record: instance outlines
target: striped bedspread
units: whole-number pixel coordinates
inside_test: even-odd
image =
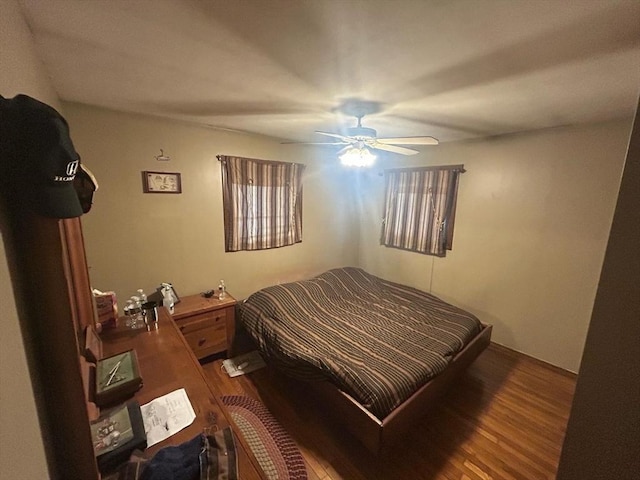
[[[455,354],[480,332],[482,326],[476,317],[427,293],[378,278],[358,268],[349,267],[331,270],[311,279],[264,288],[247,298],[240,308],[240,319],[268,361],[295,377],[305,379],[327,379],[352,396],[378,418],[382,419],[430,379],[443,371]]]

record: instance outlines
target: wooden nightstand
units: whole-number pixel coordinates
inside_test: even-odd
[[[199,294],[181,298],[179,303],[175,305],[173,317],[178,327],[198,359],[202,358],[231,349],[235,333],[235,310],[236,300],[228,293],[225,299],[220,300],[215,297],[206,298]]]

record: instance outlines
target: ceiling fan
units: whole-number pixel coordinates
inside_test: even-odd
[[[347,129],[347,135],[343,135],[334,133],[320,131],[316,131],[317,134],[335,138],[340,141],[328,142],[318,142],[318,144],[346,145],[343,149],[338,152],[338,155],[352,148],[367,148],[387,151],[403,155],[413,155],[419,153],[417,149],[403,147],[398,145],[438,145],[438,139],[428,136],[395,137],[383,138],[378,138],[376,130],[362,126],[361,121],[364,115],[357,115],[357,127],[352,127]]]
[[[430,136],[417,136],[378,138],[376,130],[362,126],[362,119],[366,114],[377,113],[380,109],[380,104],[376,102],[370,102],[359,100],[348,100],[336,109],[342,113],[357,118],[357,126],[348,128],[345,135],[321,131],[314,132],[337,140],[322,142],[301,142],[305,144],[324,145],[346,145],[336,154],[340,156],[351,151],[356,150],[363,152],[373,149],[387,151],[403,155],[414,155],[420,152],[416,149],[403,147],[399,145],[438,145],[438,140]]]

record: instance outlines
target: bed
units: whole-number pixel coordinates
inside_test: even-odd
[[[332,269],[311,279],[268,287],[249,296],[239,307],[240,320],[269,364],[291,377],[309,382],[323,402],[366,447],[375,452],[398,439],[446,390],[464,370],[490,343],[491,326],[482,324],[474,315],[425,292],[379,278],[355,267]]]

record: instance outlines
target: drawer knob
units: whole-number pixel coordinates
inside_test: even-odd
[[[200,347],[206,343],[206,339],[205,338],[201,338],[198,342],[198,346]]]
[[[184,331],[185,326],[184,328],[184,326],[180,326],[180,331]]]

